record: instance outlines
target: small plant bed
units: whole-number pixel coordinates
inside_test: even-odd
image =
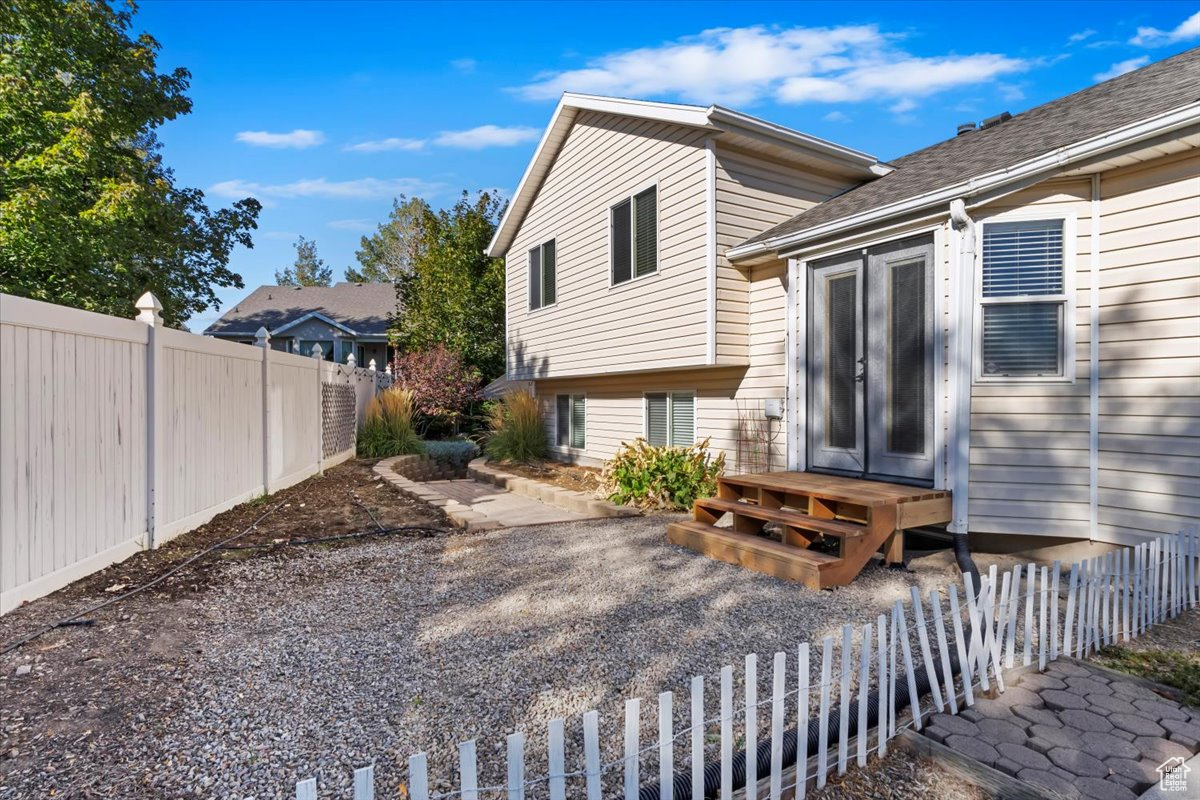
[[[492,465],[512,474],[573,491],[583,492],[599,496],[601,485],[601,473],[599,469],[553,461],[540,461],[526,464],[516,463],[502,463],[492,462]]]
[[[1093,659],[1102,666],[1156,682],[1178,690],[1183,693],[1182,701],[1189,705],[1200,708],[1200,610],[1191,610],[1180,614],[1176,619],[1161,623],[1137,639],[1104,648]]]
[[[269,496],[259,497],[220,514],[202,526],[173,539],[154,550],[140,552],[61,589],[49,597],[65,601],[104,598],[146,583],[188,558],[248,528],[271,509],[276,508],[255,527],[234,542],[195,563],[151,589],[149,594],[161,598],[196,593],[215,578],[224,564],[269,553],[280,554],[289,551],[289,541],[340,536],[378,529],[373,517],[385,528],[413,525],[449,528],[448,522],[439,511],[405,497],[373,472],[373,460],[352,460]],[[346,546],[362,539],[347,538],[318,545],[326,548]],[[23,615],[21,608],[4,618],[5,624]],[[0,626],[0,631],[11,633],[9,626]],[[9,637],[0,635],[0,644]]]

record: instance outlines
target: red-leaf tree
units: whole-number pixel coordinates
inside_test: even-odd
[[[456,425],[471,405],[480,399],[481,377],[478,370],[465,364],[460,355],[441,344],[428,349],[413,351],[397,357],[393,365],[393,372],[398,386],[413,393],[418,412],[431,421],[452,426]]]

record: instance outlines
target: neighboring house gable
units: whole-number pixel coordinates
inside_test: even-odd
[[[206,335],[242,342],[252,342],[259,328],[266,328],[276,349],[311,355],[314,345],[320,346],[325,357],[344,362],[352,352],[363,367],[375,360],[381,370],[388,359],[387,333],[396,305],[395,287],[389,283],[355,283],[343,282],[327,287],[261,286],[231,308],[205,331]]]

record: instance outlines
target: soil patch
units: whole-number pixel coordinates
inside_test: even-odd
[[[150,594],[159,598],[197,592],[211,582],[225,564],[270,553],[282,555],[301,549],[289,546],[289,542],[407,526],[450,527],[441,511],[407,498],[373,472],[374,460],[352,460],[269,496],[261,497],[219,514],[203,526],[176,537],[155,550],[141,552],[77,581],[50,596],[63,601],[99,600],[146,583],[199,552],[247,529],[259,519],[258,525],[224,549],[198,561],[150,590]],[[0,647],[10,639],[14,620],[22,616],[20,608],[0,620]],[[328,548],[352,545],[362,539],[348,539],[315,545]]]
[[[595,468],[552,461],[544,461],[531,464],[497,463],[496,466],[507,472],[570,490],[596,494],[601,490],[601,471]]]

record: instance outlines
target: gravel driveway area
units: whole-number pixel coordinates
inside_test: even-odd
[[[526,732],[528,774],[544,773],[546,723],[555,716],[567,718],[568,769],[580,762],[581,713],[599,708],[605,760],[619,756],[624,699],[643,697],[643,736],[652,736],[658,691],[673,689],[681,728],[691,675],[716,676],[722,665],[759,652],[762,697],[768,694],[771,652],[787,651],[792,676],[795,644],[838,632],[842,623],[870,621],[917,583],[927,591],[955,579],[956,571],[945,554],[913,562],[910,573],[870,566],[849,588],[818,592],[714,561],[666,543],[662,516],[547,525],[415,540],[385,539],[338,549],[310,548],[226,563],[200,592],[159,598],[139,595],[99,615],[94,627],[60,629],[0,659],[0,797],[291,797],[296,779],[319,776],[323,797],[346,797],[353,767],[375,763],[380,796],[393,798],[406,777],[407,756],[425,749],[436,791],[454,789],[457,742],[478,737],[484,785],[500,779],[506,733]],[[23,625],[56,617],[81,603],[52,596],[0,621],[0,640],[8,640]],[[710,690],[707,708],[718,708]]]

